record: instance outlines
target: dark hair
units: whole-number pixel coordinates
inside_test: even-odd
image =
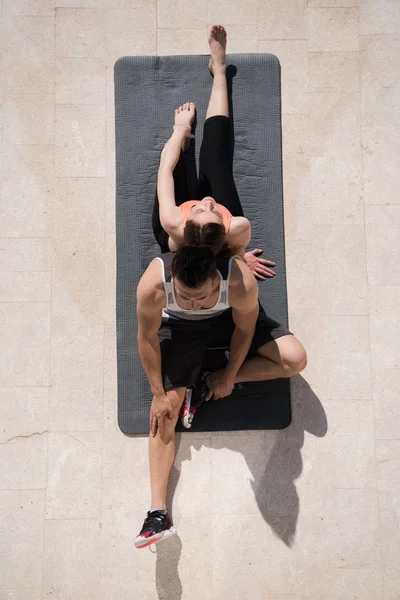
[[[215,257],[210,246],[200,245],[196,246],[190,245],[181,245],[174,255],[171,270],[173,277],[177,277],[181,283],[190,288],[199,288],[206,282],[208,278],[215,276],[217,273]]]
[[[191,220],[188,220],[184,228],[184,244],[192,246],[206,246],[210,248],[215,256],[219,259],[232,256],[234,253],[227,243],[225,228],[222,224],[216,223],[208,223],[201,225]]]

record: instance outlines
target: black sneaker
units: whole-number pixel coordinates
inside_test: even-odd
[[[135,547],[139,549],[147,547],[150,545],[158,542],[177,533],[177,531],[174,526],[166,511],[154,511],[152,512],[148,511],[141,532],[135,539]]]
[[[182,405],[180,416],[182,424],[186,428],[190,428],[195,414],[198,409],[204,401],[209,389],[206,382],[206,378],[211,373],[208,371],[202,371],[194,387],[186,390],[184,401]]]

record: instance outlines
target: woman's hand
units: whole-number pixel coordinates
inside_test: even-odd
[[[243,257],[244,261],[256,278],[260,280],[264,280],[268,277],[273,277],[276,273],[270,267],[274,267],[277,265],[272,261],[260,258],[259,255],[264,251],[261,249],[254,249],[250,251],[245,253]]]

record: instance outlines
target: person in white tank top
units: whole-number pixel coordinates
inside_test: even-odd
[[[241,259],[233,257],[217,264],[210,247],[179,247],[176,253],[165,254],[159,259],[153,260],[142,277],[137,290],[138,347],[144,369],[148,378],[153,398],[150,411],[150,431],[149,444],[151,479],[151,502],[154,518],[167,523],[165,531],[171,531],[172,523],[166,513],[166,493],[170,469],[174,459],[175,428],[184,399],[186,389],[196,382],[208,341],[219,338],[222,331],[229,331],[229,358],[225,369],[212,373],[207,399],[217,400],[230,395],[235,383],[290,377],[304,369],[306,365],[306,353],[301,343],[286,329],[265,315],[258,302],[258,287],[253,274]],[[144,537],[148,524],[146,519],[144,528],[135,541],[138,548],[153,542]],[[154,534],[154,542],[162,538]]]

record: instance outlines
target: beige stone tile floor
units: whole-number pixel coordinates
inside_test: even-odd
[[[243,600],[400,600],[400,227],[398,166],[400,162],[400,0],[85,0],[2,0],[2,24],[2,180],[0,260],[0,600]],[[227,25],[231,52],[272,52],[282,64],[284,191],[290,325],[308,349],[308,369],[293,381],[293,423],[284,431],[220,433],[179,436],[176,462],[172,474],[173,514],[180,535],[150,551],[136,551],[132,545],[150,499],[146,439],[124,437],[116,423],[114,152],[113,64],[120,55],[206,53],[206,31],[213,21]]]

